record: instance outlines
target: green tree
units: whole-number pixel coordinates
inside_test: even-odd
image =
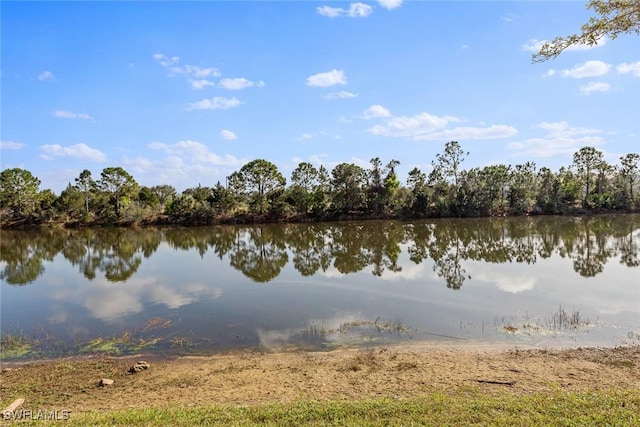
[[[246,164],[239,170],[239,176],[245,193],[250,197],[252,211],[260,213],[266,213],[269,208],[269,203],[268,196],[279,190],[283,190],[287,181],[280,172],[275,164],[263,159],[257,159]]]
[[[382,175],[383,175],[381,158],[375,157],[370,160],[371,169],[367,171],[368,182],[367,191],[367,202],[370,210],[377,213],[381,211],[384,201],[384,189]]]
[[[85,169],[80,174],[75,180],[75,187],[78,191],[82,193],[84,201],[85,208],[85,212],[87,215],[90,213],[89,206],[90,201],[93,195],[97,191],[97,186],[96,182],[92,179],[92,175],[89,170]]]
[[[332,205],[335,210],[346,213],[364,208],[365,198],[364,187],[366,183],[366,171],[360,166],[350,163],[340,163],[333,168],[332,173],[331,185],[332,189]]]
[[[76,187],[69,183],[67,187],[62,192],[55,202],[55,206],[58,211],[67,218],[76,220],[80,218],[84,215],[85,209],[83,195]]]
[[[518,213],[529,213],[533,208],[536,200],[536,196],[538,189],[538,182],[535,163],[531,162],[527,162],[524,164],[519,164],[515,166],[515,170],[511,173],[509,190],[508,191],[509,205],[513,212]]]
[[[456,140],[446,143],[444,153],[435,155],[437,162],[432,162],[433,169],[430,175],[430,180],[438,187],[439,193],[445,198],[439,200],[438,213],[446,215],[450,212],[459,215],[461,210],[465,210],[465,206],[460,206],[457,202],[460,185],[459,181],[461,170],[461,165],[469,153],[464,151]]]
[[[8,209],[13,218],[27,218],[37,213],[40,180],[32,175],[29,171],[20,168],[4,169],[0,174],[0,209]]]
[[[626,184],[625,186],[628,191],[628,207],[633,209],[634,205],[634,198],[633,189],[638,177],[638,164],[640,160],[640,155],[637,153],[630,153],[620,158],[620,168],[619,173],[623,182]]]
[[[407,184],[411,192],[411,198],[408,207],[412,214],[423,215],[425,214],[428,206],[427,177],[419,168],[415,167],[408,173]]]
[[[314,195],[313,193],[318,184],[318,170],[311,164],[307,162],[301,162],[292,173],[291,182],[291,196],[295,206],[299,212],[307,214],[312,204]]]
[[[119,218],[123,207],[127,205],[130,199],[137,196],[139,189],[138,184],[130,174],[121,167],[108,167],[102,170],[100,181],[98,183],[98,187],[109,196],[111,202],[115,210],[116,217]]]
[[[232,210],[235,206],[235,199],[232,191],[225,187],[219,182],[212,188],[212,193],[208,200],[210,204],[214,209],[217,214],[226,214]]]
[[[499,164],[484,167],[481,171],[480,175],[486,186],[485,195],[486,193],[486,198],[485,202],[490,214],[493,214],[493,210],[496,209],[500,213],[504,207],[506,191],[510,176],[510,166]]]
[[[150,189],[156,196],[161,206],[165,207],[177,194],[176,190],[173,186],[169,185],[157,185],[150,188]]]
[[[581,180],[583,181],[585,188],[583,203],[583,207],[588,205],[592,180],[592,173],[600,166],[603,161],[603,153],[600,151],[592,147],[583,147],[578,152],[574,153],[573,160]]]
[[[580,33],[562,37],[557,37],[550,42],[545,43],[537,53],[533,54],[532,62],[543,62],[556,57],[569,47],[576,45],[584,45],[591,46],[596,45],[604,36],[614,40],[619,34],[631,33],[640,34],[640,2],[636,0],[590,0],[586,7],[593,10],[596,15],[590,18],[588,22],[582,25]]]
[[[401,202],[398,191],[401,185],[396,173],[395,168],[401,163],[397,160],[393,159],[385,166],[387,172],[384,181],[384,207],[391,207],[395,211],[401,207],[400,204]]]
[[[441,154],[436,154],[437,163],[433,163],[434,167],[438,167],[441,171],[445,179],[452,183],[456,192],[459,185],[459,176],[461,164],[469,154],[467,151],[466,154],[457,141],[451,141],[446,143],[444,152]]]

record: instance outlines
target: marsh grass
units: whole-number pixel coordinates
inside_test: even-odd
[[[558,312],[554,313],[549,322],[550,327],[554,330],[558,330],[577,329],[583,327],[588,327],[590,324],[589,318],[586,318],[581,315],[579,310],[574,310],[570,313],[566,312],[563,306],[559,306]]]
[[[391,335],[395,335],[399,337],[405,334],[409,334],[417,330],[406,326],[401,319],[397,318],[389,321],[381,321],[378,316],[374,321],[361,319],[355,320],[347,320],[343,321],[335,328],[329,328],[322,321],[310,323],[306,328],[302,330],[293,338],[305,344],[322,345],[322,347],[327,347],[338,342],[344,342],[345,336],[350,345],[365,344],[375,342],[377,338]],[[357,338],[354,343],[350,338]]]
[[[11,358],[18,358],[27,356],[34,351],[33,345],[26,336],[20,334],[4,333],[0,339],[0,359]]]
[[[522,319],[518,320],[514,317],[507,318],[503,316],[499,329],[508,334],[524,333],[530,335],[541,335],[559,332],[585,330],[593,326],[589,318],[582,315],[579,310],[574,310],[568,313],[561,304],[556,312],[550,317],[543,321],[539,319],[534,320],[527,311]]]
[[[298,400],[292,403],[278,403],[254,406],[210,406],[151,408],[85,413],[72,413],[65,426],[103,425],[122,426],[189,426],[193,425],[234,426],[260,425],[269,426],[325,426],[330,425],[353,426],[385,426],[418,425],[454,426],[467,425],[493,426],[604,425],[629,426],[640,425],[640,390],[604,390],[564,393],[559,391],[550,393],[538,393],[517,396],[506,393],[490,394],[474,388],[465,388],[452,393],[436,392],[413,398],[398,400],[383,398],[371,400],[327,401]],[[42,425],[43,421],[35,421],[24,425]]]

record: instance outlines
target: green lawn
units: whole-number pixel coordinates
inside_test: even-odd
[[[110,412],[94,413],[72,413],[68,421],[50,421],[52,425],[76,426],[99,425],[128,426],[181,426],[204,425],[236,426],[253,425],[286,426],[306,425],[315,426],[466,426],[473,425],[510,426],[640,426],[640,390],[614,390],[566,393],[558,391],[544,394],[533,394],[518,396],[506,393],[489,394],[470,388],[451,394],[438,392],[417,398],[401,400],[384,399],[337,402],[300,401],[290,404],[275,404],[245,407],[225,406],[202,406],[187,408],[162,408],[130,409]],[[42,421],[32,421],[31,425],[43,425]]]

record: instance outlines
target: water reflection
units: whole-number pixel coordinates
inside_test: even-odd
[[[404,252],[417,267],[429,259],[434,272],[449,289],[460,289],[472,276],[467,269],[470,261],[501,264],[514,262],[532,264],[555,255],[572,260],[574,271],[584,278],[600,275],[610,260],[617,259],[628,268],[640,266],[639,249],[640,215],[572,218],[548,217],[532,218],[450,220],[411,222],[376,221],[355,223],[283,224],[247,226],[221,226],[201,228],[100,229],[78,230],[51,229],[24,231],[3,231],[0,241],[0,278],[9,285],[25,285],[33,282],[45,272],[44,264],[60,254],[86,278],[93,281],[99,274],[110,282],[124,282],[133,278],[145,259],[151,257],[163,241],[176,250],[197,251],[202,259],[209,250],[254,282],[267,283],[278,277],[291,259],[296,271],[306,277],[320,273],[330,274],[332,268],[342,275],[360,272],[368,268],[377,277],[402,276],[407,264],[400,266],[399,259]],[[516,289],[526,289],[534,286],[524,278]]]

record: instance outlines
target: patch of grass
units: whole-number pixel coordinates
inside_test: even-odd
[[[7,333],[4,333],[0,339],[0,359],[21,358],[33,353],[33,346],[29,339],[23,335]]]
[[[273,404],[254,406],[209,406],[130,409],[97,413],[72,413],[65,426],[103,425],[120,426],[176,426],[209,425],[324,426],[328,425],[363,426],[435,425],[442,426],[476,425],[507,426],[519,425],[536,426],[561,425],[605,425],[628,426],[640,425],[640,390],[602,390],[587,392],[561,393],[539,393],[521,396],[506,394],[488,394],[475,389],[468,389],[450,394],[439,392],[404,400],[382,399],[354,401],[311,401],[301,400],[293,403]],[[42,420],[30,424],[42,426]]]

